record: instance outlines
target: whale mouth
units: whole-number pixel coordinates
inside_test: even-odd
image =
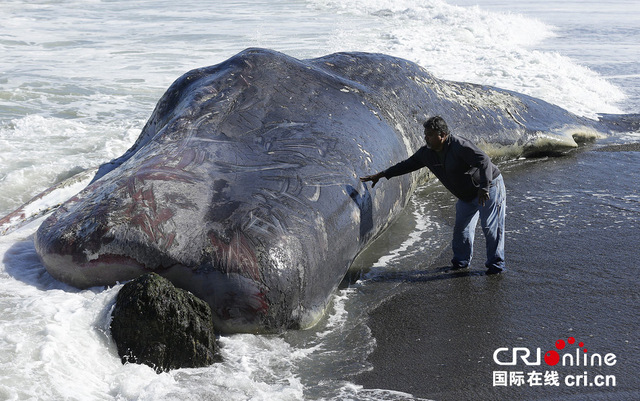
[[[82,289],[98,286],[108,286],[113,285],[133,279],[139,276],[142,272],[149,271],[144,265],[133,258],[128,256],[111,254],[105,254],[83,262],[78,262],[78,257],[71,254],[63,254],[52,252],[40,255],[42,262],[46,267],[47,272],[54,278],[73,286]],[[113,277],[118,277],[117,281]]]

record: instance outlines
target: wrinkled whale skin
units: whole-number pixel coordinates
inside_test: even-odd
[[[175,82],[162,97],[135,144],[123,156],[102,166],[89,186],[58,208],[39,228],[35,237],[36,249],[48,272],[59,280],[80,288],[117,284],[154,271],[210,303],[216,329],[223,332],[271,332],[311,326],[318,320],[356,255],[397,217],[417,185],[427,177],[426,169],[386,181],[369,190],[357,177],[381,170],[409,156],[423,144],[422,123],[427,116],[443,115],[453,131],[477,142],[526,147],[527,142],[543,133],[552,138],[559,127],[593,123],[538,99],[490,87],[439,80],[414,63],[382,54],[339,53],[311,60],[300,60],[266,49],[248,49],[217,65],[190,71]],[[558,133],[559,143],[567,140]]]

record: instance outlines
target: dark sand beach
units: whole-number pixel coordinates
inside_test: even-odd
[[[388,280],[402,280],[400,291],[370,312],[369,324],[377,346],[368,359],[373,369],[354,380],[367,388],[383,388],[406,392],[417,398],[440,400],[621,400],[640,399],[640,337],[638,329],[640,321],[639,268],[637,257],[640,251],[640,198],[638,194],[640,154],[636,145],[597,152],[587,148],[562,157],[533,161],[502,167],[508,194],[506,255],[509,271],[497,276],[484,275],[484,238],[479,230],[476,236],[473,268],[460,272],[448,271],[451,249],[445,248],[434,263]],[[529,348],[533,354],[540,347],[543,358],[547,351],[555,350],[561,355],[586,348],[588,355],[614,353],[617,362],[612,366],[548,366],[543,359],[540,365],[527,366],[521,360],[516,366],[500,366],[494,360],[494,350],[507,346],[511,351],[499,354],[501,359],[509,361],[513,347]],[[524,376],[524,384],[493,385],[495,371]],[[558,371],[560,385],[554,386],[527,379],[548,371]],[[615,385],[599,386],[594,381],[597,375],[615,377]],[[571,336],[578,341],[561,351],[554,346],[557,340],[567,341]],[[585,376],[579,386],[575,385],[575,376]]]

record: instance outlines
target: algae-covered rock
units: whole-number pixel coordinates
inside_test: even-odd
[[[166,279],[154,273],[150,273],[139,277],[124,285],[117,296],[115,308],[112,313],[111,333],[123,363],[129,362],[149,365],[155,369],[158,373],[178,368],[207,366],[215,362],[215,335],[211,311],[209,305],[189,292],[175,287]]]

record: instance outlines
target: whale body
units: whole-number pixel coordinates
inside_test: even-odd
[[[308,60],[299,60],[275,51],[250,48],[217,65],[190,71],[173,83],[158,103],[136,142],[124,155],[100,167],[91,184],[59,207],[40,225],[35,237],[35,247],[48,272],[56,279],[80,288],[113,285],[153,271],[210,303],[216,329],[222,332],[269,332],[310,327],[317,321],[356,256],[396,218],[415,188],[429,176],[426,169],[385,181],[370,190],[358,177],[381,170],[404,159],[423,145],[422,123],[428,116],[443,115],[453,132],[476,142],[497,157],[515,157],[576,147],[575,133],[606,129],[601,123],[576,116],[561,108],[531,97],[492,87],[440,80],[410,61],[379,54],[339,53]]]

